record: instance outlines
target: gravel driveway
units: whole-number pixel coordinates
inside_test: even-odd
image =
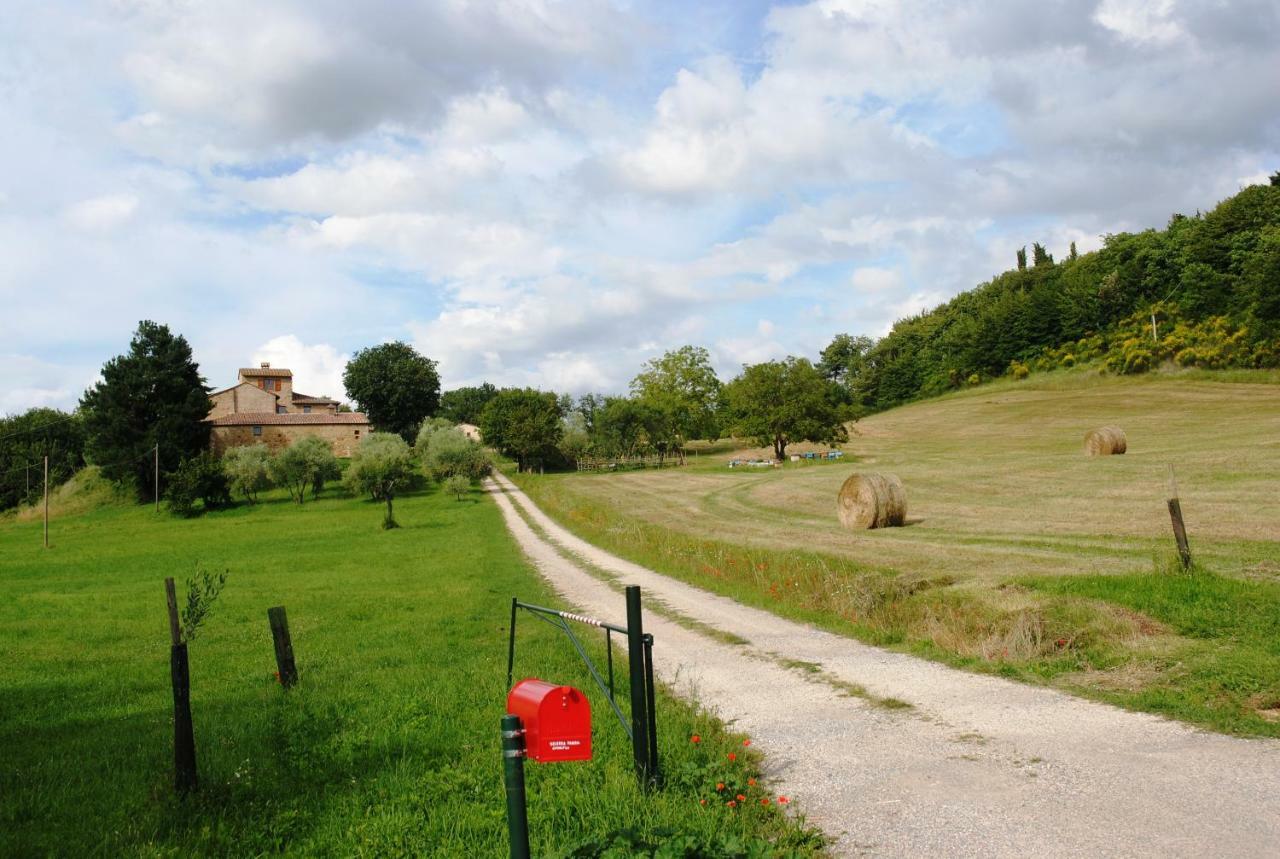
[[[599,577],[602,572],[641,589],[648,604],[659,601],[675,613],[721,628],[749,643],[730,645],[648,610],[644,627],[655,636],[655,668],[661,679],[751,735],[778,793],[794,797],[809,819],[833,837],[835,855],[916,856],[1280,856],[1280,741],[1231,738],[1041,688],[959,671],[818,630],[686,585],[598,549],[559,527],[500,474],[487,484],[512,533],[533,563],[567,602],[604,619],[623,620],[623,597]],[[884,698],[908,703],[910,708],[888,708]],[[866,690],[867,695],[849,695],[849,683]]]

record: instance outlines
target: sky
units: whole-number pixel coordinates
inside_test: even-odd
[[[1280,169],[1280,5],[1271,0],[1039,0],[823,0],[801,3],[591,0],[199,2],[6,0],[0,20],[0,414],[46,405],[70,409],[144,318],[165,323],[188,339],[211,387],[234,384],[236,368],[267,361],[292,368],[300,391],[342,397],[341,370],[354,350],[397,339],[437,361],[445,389],[487,381],[567,392],[623,392],[644,361],[687,343],[706,347],[726,380],[745,363],[817,352],[838,332],[882,336],[896,319],[926,310],[1012,266],[1017,248],[1039,240],[1054,254],[1097,248],[1107,233],[1164,226],[1172,213],[1201,210]]]

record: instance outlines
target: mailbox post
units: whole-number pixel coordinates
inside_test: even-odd
[[[591,718],[589,702],[584,694],[576,688],[531,678],[520,681],[510,690],[507,701],[507,714],[502,717],[502,736],[511,859],[528,859],[529,853],[526,795],[524,777],[524,758],[543,763],[586,761],[592,758]]]

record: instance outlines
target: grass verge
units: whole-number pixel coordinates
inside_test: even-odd
[[[134,506],[113,505],[53,521],[50,550],[41,549],[39,522],[0,522],[0,847],[0,855],[168,856],[202,854],[247,855],[492,856],[506,853],[498,725],[504,702],[507,607],[513,593],[536,603],[554,599],[512,544],[494,506],[476,495],[460,503],[435,492],[397,499],[398,530],[382,532],[377,504],[331,496],[298,507],[276,494],[255,507],[239,507],[186,522]],[[821,838],[753,785],[747,802],[730,808],[710,778],[754,779],[758,762],[733,734],[703,711],[664,695],[657,706],[668,789],[641,797],[631,771],[629,745],[602,702],[596,702],[596,759],[590,763],[527,767],[531,831],[536,854],[598,855],[614,843],[689,843],[711,855],[744,855],[749,848],[786,856],[820,854]],[[189,576],[197,564],[231,572],[225,590],[191,651],[192,697],[202,789],[184,802],[173,797],[168,648],[162,578]],[[522,624],[516,670],[592,689],[586,670],[555,630]],[[266,608],[287,605],[302,680],[287,694],[276,683]]]

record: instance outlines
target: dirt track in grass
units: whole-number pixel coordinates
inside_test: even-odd
[[[593,615],[619,621],[622,597],[601,575],[641,586],[648,601],[664,603],[669,615],[647,612],[646,629],[655,635],[655,666],[662,680],[749,732],[763,752],[777,791],[794,797],[812,820],[832,836],[836,855],[1061,856],[1185,856],[1266,855],[1280,840],[1280,742],[1216,736],[1166,720],[1074,698],[1052,690],[972,674],[868,646],[737,604],[617,558],[578,539],[542,514],[516,486],[499,475],[488,487],[522,549],[566,601]],[[723,630],[747,643],[729,644],[674,621],[671,612]]]

